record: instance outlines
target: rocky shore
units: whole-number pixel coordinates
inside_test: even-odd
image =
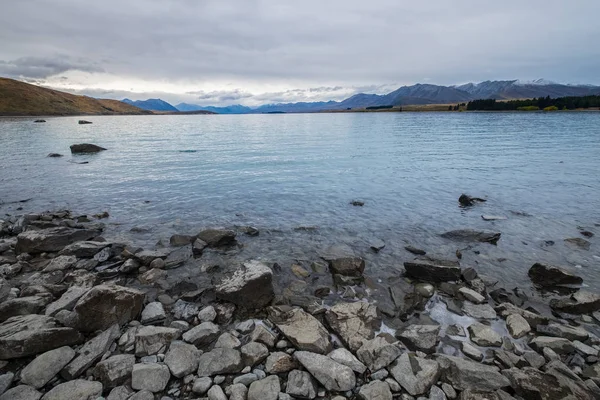
[[[149,250],[103,238],[105,212],[91,217],[62,211],[9,217],[0,221],[0,400],[159,399],[260,400],[311,399],[434,399],[600,399],[600,295],[582,290],[583,279],[567,269],[536,262],[529,270],[529,278],[538,289],[558,293],[550,297],[528,297],[522,290],[507,290],[458,260],[442,260],[427,256],[426,249],[409,248],[416,258],[398,261],[398,278],[389,284],[388,302],[372,294],[368,265],[363,258],[336,250],[318,260],[284,266],[264,260],[227,261],[241,234],[247,241],[260,234],[257,229],[205,229],[193,236],[177,235]],[[450,240],[473,241],[491,246],[500,238],[500,233],[462,230],[445,233]],[[295,295],[294,285],[310,289],[311,296]],[[385,244],[373,244],[372,251],[379,252]],[[296,280],[285,279],[289,272]]]

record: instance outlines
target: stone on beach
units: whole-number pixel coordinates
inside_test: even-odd
[[[200,232],[196,237],[206,243],[210,247],[218,247],[222,246],[229,245],[235,242],[236,235],[234,231],[221,229],[207,229]]]
[[[523,337],[531,331],[531,327],[525,318],[518,314],[509,314],[506,319],[507,328],[512,337],[516,339]]]
[[[397,333],[397,336],[409,349],[414,350],[422,351],[426,353],[433,353],[439,340],[439,334],[441,327],[438,325],[411,325],[401,332]]]
[[[261,380],[253,382],[250,386],[247,395],[249,400],[277,400],[281,389],[279,379],[276,375],[272,375]]]
[[[558,285],[572,285],[570,284],[578,285],[582,283],[583,279],[562,268],[542,263],[536,263],[528,270],[528,275],[534,284],[544,287],[550,287]]]
[[[102,394],[103,386],[100,382],[78,379],[59,384],[48,392],[42,397],[42,400],[95,400]]]
[[[131,387],[136,390],[147,390],[153,393],[161,392],[166,386],[170,378],[169,368],[165,365],[156,363],[150,364],[136,364],[133,366]]]
[[[78,377],[87,369],[97,362],[119,336],[120,332],[118,325],[113,325],[108,329],[89,340],[77,351],[77,355],[61,372],[61,376],[66,379],[70,380]]]
[[[443,355],[438,355],[437,360],[441,366],[443,380],[449,383],[455,388],[459,390],[473,389],[488,392],[510,386],[508,379],[498,372],[497,368],[453,356]]]
[[[500,347],[502,344],[502,337],[497,333],[490,327],[479,323],[476,323],[469,326],[468,329],[470,336],[471,341],[475,343],[480,346],[487,347],[491,346],[494,347]]]
[[[223,280],[216,288],[217,297],[243,307],[251,309],[264,307],[270,303],[274,296],[274,292],[272,280],[273,272],[266,264],[258,261],[250,261],[245,263],[230,277]]]
[[[193,345],[178,341],[172,341],[165,356],[164,362],[165,362],[174,377],[181,378],[198,370],[199,358],[202,352]]]
[[[461,269],[458,263],[453,262],[451,263],[440,261],[442,260],[435,261],[417,259],[411,262],[405,262],[404,265],[406,275],[416,279],[434,282],[459,281],[461,277]]]
[[[321,354],[325,354],[332,350],[332,345],[329,340],[329,333],[325,327],[315,318],[300,308],[296,308],[289,310],[274,307],[269,310],[269,318],[292,344],[300,350],[308,351]]]
[[[100,231],[88,229],[75,229],[64,227],[51,228],[39,230],[31,230],[21,233],[17,237],[17,242],[15,248],[18,253],[27,253],[34,254],[46,252],[58,252],[67,246],[75,242],[91,239],[99,235]]]
[[[554,299],[550,300],[550,305],[553,310],[560,312],[574,314],[588,314],[600,310],[600,295],[585,291],[580,290],[568,298]]]
[[[311,375],[323,385],[327,390],[334,391],[345,391],[353,389],[356,383],[355,375],[351,368],[338,363],[326,356],[314,353],[303,351],[296,351],[294,356],[308,371]]]
[[[115,355],[100,362],[96,365],[93,372],[96,379],[102,383],[105,389],[108,388],[114,388],[124,383],[131,376],[132,370],[136,360],[134,355],[128,354],[122,354],[118,355]]]
[[[38,391],[32,387],[27,385],[18,385],[8,390],[0,395],[0,400],[38,400],[42,397],[42,393]]]
[[[21,382],[37,389],[39,389],[46,385],[55,375],[75,357],[75,351],[70,347],[65,346],[43,353],[30,362],[21,372]]]
[[[357,351],[363,344],[365,340],[372,339],[381,325],[381,320],[378,314],[376,305],[364,302],[355,302],[353,303],[339,303],[330,308],[325,315],[327,322],[333,331],[336,332],[352,351]]]
[[[225,348],[216,348],[209,352],[202,354],[199,358],[199,367],[197,373],[200,377],[229,373],[236,373],[242,371],[243,365],[241,354],[238,350]]]
[[[175,328],[154,326],[141,326],[135,334],[135,352],[137,356],[143,356],[156,354],[165,352],[171,342],[179,338],[181,334],[180,330]]]
[[[356,353],[358,357],[370,370],[374,372],[386,367],[399,357],[401,353],[400,347],[396,344],[390,343],[385,338],[378,336],[371,340],[365,341],[363,345]]]
[[[440,374],[440,370],[438,362],[433,360],[428,360],[420,358],[404,353],[389,368],[390,372],[394,378],[411,396],[416,396],[427,393],[432,385],[438,380]]]
[[[329,262],[329,267],[332,273],[341,275],[346,276],[355,277],[359,277],[363,274],[365,267],[365,262],[362,258],[356,257],[346,257],[334,259]]]

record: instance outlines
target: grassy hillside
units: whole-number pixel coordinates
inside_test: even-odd
[[[29,84],[6,78],[0,78],[0,116],[31,116],[38,115],[42,116],[61,115],[85,115],[152,114],[152,112],[114,100],[95,99],[90,97],[74,95]]]

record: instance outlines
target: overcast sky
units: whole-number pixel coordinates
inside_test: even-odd
[[[423,83],[452,84],[499,79],[535,79],[541,77],[555,81],[600,84],[600,0],[505,0],[501,2],[476,0],[371,0],[109,0],[95,1],[69,0],[1,0],[0,25],[0,76],[16,78],[64,90],[101,97],[143,99],[157,96],[174,103],[182,101],[204,105],[257,104],[298,101],[339,100],[358,92],[385,93],[405,84]]]

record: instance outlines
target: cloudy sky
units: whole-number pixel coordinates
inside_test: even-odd
[[[182,101],[204,105],[257,104],[298,101],[338,100],[358,92],[385,93],[405,84],[424,83],[455,84],[492,79],[533,79],[542,77],[556,81],[600,84],[600,0],[505,0],[501,2],[474,0],[438,0],[416,1],[394,0],[116,0],[89,1],[75,0],[2,0],[0,19],[0,76],[16,78],[67,91],[101,97],[143,99],[157,96],[174,103]]]

